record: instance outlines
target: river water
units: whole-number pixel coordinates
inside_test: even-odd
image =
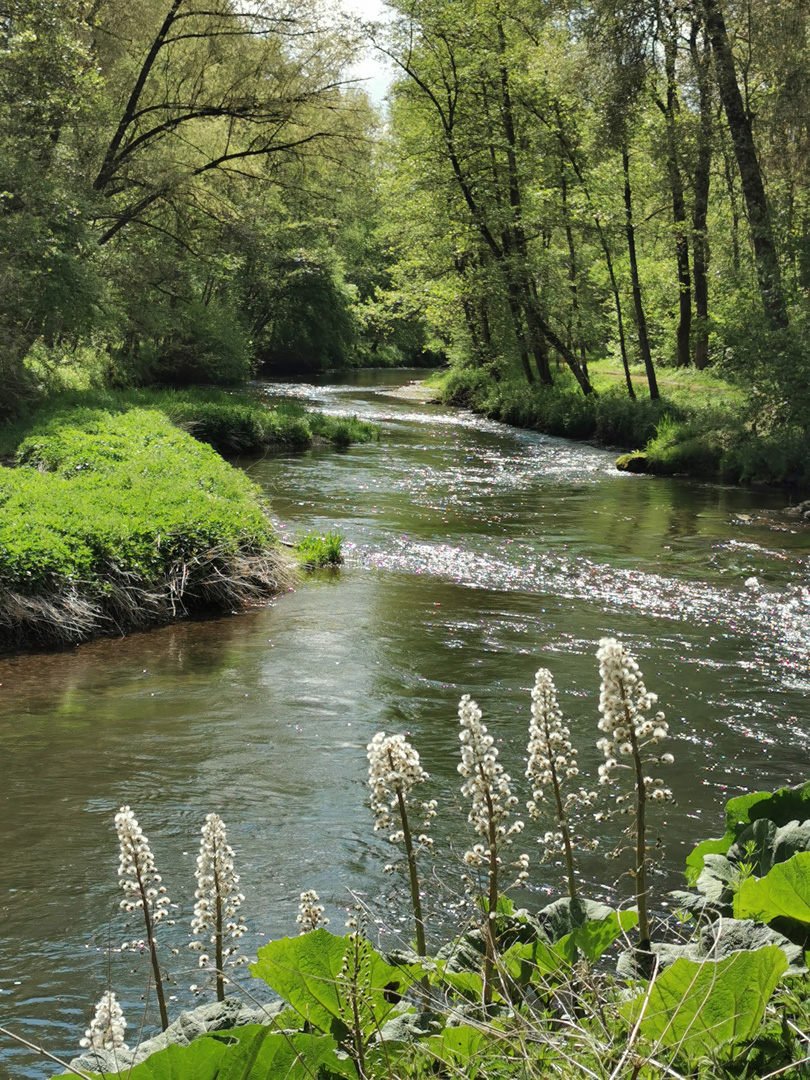
[[[184,624],[58,653],[0,659],[0,1022],[58,1054],[73,1056],[96,1001],[110,985],[135,1030],[142,1023],[145,958],[119,949],[127,934],[118,906],[114,812],[131,804],[149,838],[173,904],[174,928],[161,925],[167,967],[176,973],[169,1006],[174,1015],[193,1001],[187,984],[200,981],[186,957],[197,838],[204,815],[216,809],[226,820],[246,896],[247,949],[255,951],[265,939],[294,933],[299,892],[314,887],[339,933],[353,894],[370,907],[370,933],[408,934],[403,878],[381,874],[392,848],[374,831],[366,801],[366,744],[376,731],[407,731],[420,750],[439,804],[435,869],[427,889],[434,943],[458,923],[459,859],[470,839],[458,792],[456,707],[462,692],[476,697],[521,795],[530,688],[539,665],[551,668],[587,774],[597,770],[597,641],[607,634],[623,639],[667,713],[675,762],[667,775],[677,799],[661,828],[665,859],[656,883],[661,904],[694,841],[722,833],[722,806],[733,794],[807,780],[810,771],[810,593],[808,587],[810,531],[781,514],[785,495],[618,474],[613,453],[521,431],[391,393],[406,372],[363,373],[335,385],[274,384],[267,394],[297,397],[333,414],[356,414],[382,425],[381,442],[340,452],[326,449],[239,462],[264,489],[285,535],[337,528],[343,533],[346,565],[338,574],[324,573],[267,606],[230,618]],[[622,900],[630,890],[618,864],[597,853],[580,862],[585,892]],[[539,906],[562,893],[559,867],[540,864],[535,836],[528,829],[520,844],[533,858],[530,889],[518,899]],[[0,1037],[0,1076],[45,1077],[58,1070]],[[150,1004],[143,1024],[151,1032],[157,1020]],[[617,839],[607,824],[601,851]]]

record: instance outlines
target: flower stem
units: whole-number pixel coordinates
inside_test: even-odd
[[[485,943],[484,984],[483,991],[485,1007],[490,1004],[492,995],[492,983],[496,954],[496,921],[498,901],[498,859],[497,828],[495,820],[495,814],[490,791],[486,789],[486,799],[489,822],[488,827],[489,859],[487,911],[487,921],[484,935]]]
[[[427,956],[425,933],[416,860],[403,792],[401,786],[397,784],[396,793],[398,806],[402,827],[409,872],[410,887],[415,923],[417,954],[422,957]]]
[[[650,939],[650,926],[648,910],[646,836],[645,838],[647,793],[644,781],[642,762],[633,722],[628,713],[628,724],[636,777],[636,853],[635,888],[639,919],[638,928],[640,945],[644,948],[648,947]]]
[[[156,944],[146,891],[139,867],[135,864],[135,868],[138,886],[140,891],[146,931],[155,983],[156,994],[160,1013],[162,1029],[164,1032],[168,1028],[169,1024],[159,964],[157,954]]]
[[[216,871],[214,872],[215,894],[215,957],[216,979],[216,995],[219,1002],[225,1001],[225,984],[223,966],[223,942],[222,919],[222,898]]]
[[[574,872],[573,854],[569,827],[566,814],[563,806],[559,781],[553,760],[550,766],[552,778],[552,782],[558,814],[558,821],[563,838],[564,852],[567,870],[567,886],[570,899],[574,901],[577,897],[577,893]]]

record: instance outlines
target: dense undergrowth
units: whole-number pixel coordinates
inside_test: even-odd
[[[16,450],[16,467],[0,470],[0,649],[42,644],[72,642],[100,633],[115,633],[146,627],[193,611],[224,611],[291,584],[291,574],[262,507],[258,489],[210,448],[174,426],[160,411],[135,408],[115,413],[87,407],[39,417]]]
[[[557,372],[554,387],[530,386],[518,375],[495,382],[481,369],[457,368],[440,377],[440,394],[446,403],[463,405],[497,420],[553,435],[586,440],[635,452],[622,460],[622,467],[663,475],[682,475],[737,484],[777,484],[801,490],[810,487],[810,447],[806,430],[793,423],[784,422],[728,384],[693,371],[662,382],[662,397],[651,401],[640,380],[635,380],[637,396],[633,401],[617,377],[604,375],[597,364],[592,369],[596,394],[584,397],[568,372]]]
[[[269,405],[248,392],[237,393],[209,388],[187,388],[182,390],[158,389],[107,390],[103,389],[63,390],[32,402],[23,414],[0,430],[0,453],[11,454],[33,426],[39,426],[50,417],[63,414],[74,408],[100,409],[112,413],[122,413],[134,408],[157,410],[178,426],[225,455],[256,454],[275,449],[305,449],[318,439],[340,447],[371,441],[378,436],[378,428],[353,417],[330,417],[306,410],[300,402],[291,400]]]

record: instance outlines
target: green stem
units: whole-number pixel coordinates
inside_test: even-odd
[[[484,984],[483,990],[485,1007],[491,1003],[492,991],[492,982],[495,964],[496,950],[496,940],[495,923],[498,901],[498,877],[497,832],[494,816],[494,809],[488,785],[486,795],[488,822],[489,863],[488,880],[487,919],[484,937],[485,943]]]
[[[425,933],[415,852],[413,848],[412,837],[409,825],[405,801],[401,786],[397,784],[396,793],[408,864],[410,887],[415,923],[417,954],[422,957],[427,956]]]
[[[213,870],[215,897],[215,958],[216,980],[216,996],[219,1003],[225,1000],[225,987],[223,957],[222,899],[216,866],[217,858],[216,848],[214,846],[213,857]]]
[[[164,1031],[168,1028],[169,1024],[160,970],[158,960],[151,916],[145,886],[142,879],[140,868],[136,863],[135,868],[139,890],[141,895],[148,944],[161,1020],[162,1030]]]
[[[639,919],[638,927],[640,944],[646,947],[650,939],[650,925],[648,911],[647,880],[647,862],[645,836],[646,823],[645,819],[647,797],[640,752],[635,732],[635,724],[629,713],[629,709],[625,707],[626,722],[629,730],[636,777],[636,853],[635,888]]]
[[[567,872],[567,886],[570,899],[575,901],[577,894],[574,872],[574,864],[572,846],[567,819],[563,806],[559,781],[550,751],[549,758],[551,762],[552,783],[558,814],[558,822],[563,836],[564,850]]]

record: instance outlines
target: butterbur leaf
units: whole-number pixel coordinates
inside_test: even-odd
[[[556,901],[540,910],[537,914],[536,918],[551,941],[555,942],[592,920],[602,920],[610,916],[614,911],[608,906],[588,899],[570,899],[566,897]]]
[[[779,828],[793,821],[803,821],[810,816],[810,783],[793,787],[785,787],[773,792],[755,792],[733,798],[726,804],[726,832],[724,837],[705,841],[697,846],[686,859],[686,875],[690,884],[694,884],[703,867],[704,856],[708,854],[726,854],[731,846],[738,840],[744,828],[757,820],[766,819],[774,822]]]
[[[499,963],[506,974],[520,986],[526,986],[532,983],[551,981],[559,981],[568,975],[576,954],[569,948],[549,945],[542,941],[528,943],[519,943],[512,946],[499,957]]]
[[[468,1000],[481,1002],[483,993],[483,977],[476,972],[448,970],[444,965],[437,965],[436,971],[429,973],[430,981],[437,986],[448,985]]]
[[[693,1062],[708,1056],[723,1060],[733,1060],[743,1045],[754,1037],[764,1016],[765,1007],[779,979],[787,967],[786,957],[778,947],[772,945],[751,951],[740,951],[719,962],[679,959],[656,978],[647,995],[643,993],[621,1009],[631,1023],[635,1023],[643,1011],[640,1029],[643,1036]]]
[[[251,974],[262,979],[298,1012],[306,1020],[323,1032],[333,1031],[333,1021],[340,1025],[346,1020],[346,1007],[343,990],[338,979],[346,956],[351,954],[355,946],[349,936],[338,937],[321,928],[306,934],[292,938],[283,938],[269,943],[259,950],[257,962],[250,966]],[[366,942],[362,942],[364,961],[361,986],[367,1007],[369,1027],[376,1031],[396,1006],[398,998],[419,980],[421,972],[406,966],[391,966]]]
[[[462,1074],[468,1078],[475,1074],[474,1062],[478,1053],[487,1039],[487,1035],[480,1029],[462,1025],[457,1027],[445,1028],[440,1035],[434,1036],[417,1045],[419,1052],[429,1056],[434,1071],[438,1072],[443,1064],[451,1075]]]
[[[785,917],[803,923],[810,923],[810,852],[800,852],[790,859],[773,867],[766,877],[760,879],[750,878],[742,882],[734,905],[736,918],[752,918],[766,923],[778,917]]]
[[[612,912],[604,918],[588,922],[576,929],[556,943],[555,949],[567,955],[573,955],[572,962],[576,961],[576,951],[581,952],[589,962],[596,962],[610,946],[625,933],[633,929],[638,924],[638,913],[632,909],[622,911]]]
[[[336,1044],[330,1037],[295,1033],[279,1033],[264,1025],[250,1025],[201,1037],[186,1046],[170,1045],[152,1055],[140,1064],[126,1071],[127,1080],[249,1080],[274,1080],[282,1076],[287,1080],[310,1080],[322,1066],[336,1075],[352,1076],[335,1053]]]

